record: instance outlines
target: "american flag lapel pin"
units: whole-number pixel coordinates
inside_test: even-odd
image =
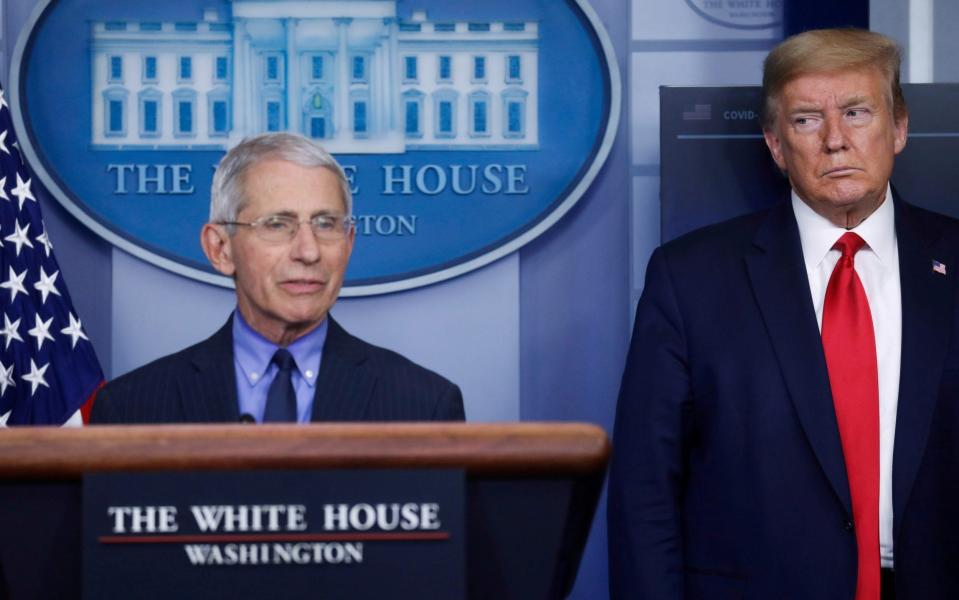
[[[936,273],[943,275],[947,275],[947,270],[946,265],[937,260],[932,260],[932,270]]]

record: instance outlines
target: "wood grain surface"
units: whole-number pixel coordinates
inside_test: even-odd
[[[460,424],[363,424],[94,426],[81,428],[35,427],[0,430],[0,479],[74,479],[86,472],[126,471],[357,468],[464,468],[468,473],[499,474],[513,476],[530,474],[557,475],[603,473],[611,448],[605,432],[597,426],[578,423]]]

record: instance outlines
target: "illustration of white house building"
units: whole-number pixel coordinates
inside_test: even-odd
[[[396,153],[420,149],[526,149],[538,146],[538,24],[534,21],[429,21],[424,11],[414,11],[409,20],[398,20],[395,0],[232,0],[232,14],[224,19],[215,9],[203,10],[202,19],[194,22],[110,21],[92,23],[92,140],[95,148],[152,149],[217,149],[230,147],[246,136],[269,131],[294,131],[317,140],[333,153]]]

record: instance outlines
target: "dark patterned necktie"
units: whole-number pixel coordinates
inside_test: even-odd
[[[288,350],[281,348],[276,351],[271,361],[279,367],[268,391],[263,422],[297,422],[297,407],[296,396],[292,381],[292,372],[295,367],[295,361]]]

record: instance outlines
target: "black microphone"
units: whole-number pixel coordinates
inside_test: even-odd
[[[256,424],[256,420],[251,414],[247,413],[242,413],[239,418],[239,422],[243,424]]]

